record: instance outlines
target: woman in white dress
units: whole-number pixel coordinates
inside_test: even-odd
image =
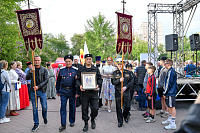
[[[14,111],[16,110],[20,110],[20,106],[19,93],[19,88],[18,90],[16,85],[19,83],[18,79],[18,75],[15,71],[15,70],[17,66],[16,62],[12,61],[14,62],[11,62],[10,66],[11,68],[9,72],[9,76],[11,81],[11,86],[10,90],[11,89],[9,101],[8,110],[10,110],[10,115],[15,116],[20,115]]]
[[[111,77],[112,73],[116,70],[114,66],[112,66],[113,59],[110,57],[107,58],[107,63],[108,65],[103,66],[102,71],[103,82],[102,86],[102,90],[104,97],[106,101],[105,106],[107,106],[108,104],[108,112],[111,112],[111,108],[112,100],[114,100],[115,94],[115,89],[111,82]],[[108,103],[109,100],[109,104]]]

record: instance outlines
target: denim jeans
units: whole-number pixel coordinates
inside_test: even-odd
[[[42,108],[42,116],[43,118],[47,118],[47,103],[46,92],[44,93],[43,94],[42,90],[38,90],[36,91],[37,97],[37,109],[36,107],[35,96],[35,92],[31,92],[30,95],[31,93],[31,100],[32,104],[33,116],[34,123],[35,125],[39,125],[38,110],[38,97],[40,97],[40,101]]]
[[[139,85],[138,97],[139,107],[140,108],[145,108],[146,96],[146,95],[143,91],[143,85]]]
[[[5,116],[6,110],[8,105],[9,97],[9,92],[6,92],[2,91],[2,93],[0,95],[0,119],[4,118]]]

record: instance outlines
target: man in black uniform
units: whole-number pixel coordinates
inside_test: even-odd
[[[85,58],[85,65],[78,70],[77,75],[77,80],[76,82],[78,87],[80,87],[82,100],[82,119],[84,120],[85,124],[83,130],[85,133],[88,129],[88,119],[89,121],[88,111],[89,105],[91,109],[91,115],[90,113],[91,119],[91,125],[92,129],[95,129],[96,126],[95,121],[95,117],[97,117],[99,108],[98,99],[99,101],[98,91],[100,87],[101,89],[102,84],[102,80],[101,75],[99,71],[99,69],[92,65],[92,59],[93,55],[91,54],[86,54],[84,58]],[[92,90],[84,90],[81,81],[81,73],[84,72],[96,72],[96,78],[97,84],[96,89]]]
[[[130,110],[130,88],[133,83],[134,85],[134,81],[133,74],[132,75],[131,71],[125,70],[123,72],[123,78],[121,77],[122,71],[122,62],[118,62],[118,70],[117,70],[113,72],[113,76],[111,80],[113,85],[115,86],[115,91],[116,107],[118,123],[118,127],[122,127],[123,123],[123,117],[126,123],[128,123],[128,119],[127,117]],[[123,107],[124,109],[122,113],[121,104],[121,90],[123,93]],[[123,82],[123,88],[121,88],[121,82]]]
[[[76,67],[78,69],[83,66],[83,65],[79,63],[80,61],[79,56],[78,55],[74,55],[74,58],[72,66]],[[81,97],[80,96],[76,98],[76,107],[79,107],[81,104]],[[79,89],[77,85],[75,86],[78,90]]]
[[[138,91],[138,86],[139,88],[138,83],[138,81],[136,76],[132,71],[132,64],[126,64],[126,69],[130,71],[133,76],[134,81],[132,85],[131,83],[130,90],[130,108],[131,110],[131,105],[134,93],[136,92],[134,91]],[[129,110],[128,117],[129,118],[131,116],[130,112]]]

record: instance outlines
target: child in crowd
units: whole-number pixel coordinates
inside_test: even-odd
[[[146,90],[148,78],[151,76],[147,73],[149,72],[146,72],[146,73],[143,84],[144,89],[143,90],[146,95]],[[144,119],[147,120],[150,114],[150,110],[148,107],[146,111],[144,114],[141,115],[144,116]],[[145,69],[149,69],[147,68],[154,65],[153,64],[152,62],[147,62],[145,68]],[[147,99],[148,99],[148,98],[147,97]]]
[[[147,70],[149,75],[151,76],[148,78],[146,90],[147,100],[148,98],[147,102],[148,100],[147,104],[148,102],[148,107],[150,110],[150,114],[147,120],[146,119],[146,123],[151,123],[155,122],[155,104],[156,94],[157,96],[156,91],[156,78],[154,74],[154,73],[156,69],[157,68],[153,66],[149,66]]]
[[[165,95],[163,96],[169,109],[169,116],[167,120],[162,122],[163,125],[168,124],[170,125],[163,127],[167,130],[175,130],[176,128],[175,120],[176,118],[175,100],[175,98],[177,91],[177,75],[174,68],[172,68],[173,62],[171,59],[167,59],[166,61],[165,59],[165,66],[168,70],[167,75],[166,73],[164,88],[165,89],[163,93]]]

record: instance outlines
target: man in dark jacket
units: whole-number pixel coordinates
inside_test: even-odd
[[[98,68],[92,65],[92,59],[93,55],[91,54],[86,54],[85,57],[85,65],[78,70],[77,75],[77,80],[76,82],[78,87],[80,87],[82,100],[82,119],[84,120],[85,124],[83,130],[85,133],[88,129],[88,119],[89,121],[88,111],[89,105],[91,109],[91,115],[90,113],[91,119],[91,125],[92,129],[95,129],[96,125],[95,122],[95,118],[96,118],[98,114],[99,106],[98,99],[99,101],[98,91],[100,87],[101,89],[102,84],[102,80],[101,75]],[[95,72],[96,74],[96,80],[97,86],[91,90],[88,90],[88,88],[83,88],[83,82],[81,82],[83,72],[89,72],[87,73]]]
[[[144,60],[141,61],[142,65],[136,68],[135,73],[135,74],[137,77],[139,86],[138,95],[139,108],[137,109],[141,111],[142,109],[144,112],[145,108],[146,95],[143,91],[143,84],[145,75],[147,71],[145,68],[146,64],[146,61]]]
[[[175,99],[175,98],[177,91],[177,75],[174,68],[172,68],[173,62],[171,59],[166,59],[165,62],[165,66],[168,70],[166,75],[165,78],[164,89],[163,96],[166,102],[166,104],[168,107],[169,111],[169,115],[167,120],[162,122],[163,125],[168,124],[168,126],[163,127],[167,130],[175,130],[176,128],[175,120],[176,118]]]
[[[130,88],[133,83],[134,85],[134,81],[133,74],[131,71],[125,70],[123,72],[123,79],[122,76],[122,62],[118,62],[118,70],[117,70],[113,72],[113,76],[111,80],[112,83],[115,87],[115,94],[116,106],[116,110],[118,122],[118,127],[122,127],[123,123],[123,117],[125,121],[127,124],[128,122],[128,117],[127,117],[130,110]],[[121,92],[123,92],[123,107],[124,109],[122,113],[121,104]],[[121,88],[121,82],[123,82],[123,88]]]
[[[33,110],[34,126],[32,129],[33,132],[37,130],[39,127],[38,109],[36,106],[35,93],[34,91],[36,91],[37,99],[38,102],[38,97],[40,97],[41,104],[42,108],[42,114],[44,121],[45,124],[47,124],[47,103],[46,92],[48,80],[49,78],[47,69],[41,66],[41,57],[37,55],[34,58],[34,60],[35,66],[34,66],[29,70],[27,75],[26,76],[26,80],[31,80],[31,87],[30,89],[31,93],[30,93],[32,105]],[[33,73],[35,70],[35,86],[34,83]]]
[[[136,92],[134,91],[138,91],[138,82],[137,78],[133,72],[132,71],[132,64],[126,64],[126,69],[130,71],[132,73],[134,81],[132,85],[130,87],[130,108],[131,110],[131,105],[134,93]],[[129,110],[128,117],[132,116],[131,115],[130,112]]]
[[[66,129],[66,109],[68,98],[69,100],[69,118],[70,126],[73,127],[75,122],[75,101],[79,94],[79,91],[77,87],[76,86],[75,88],[77,71],[79,69],[73,66],[72,67],[73,57],[72,55],[66,55],[64,58],[64,59],[66,66],[66,67],[61,67],[57,78],[56,87],[57,91],[57,95],[61,97],[61,105],[60,110],[61,122],[61,126],[59,129],[60,132]]]

